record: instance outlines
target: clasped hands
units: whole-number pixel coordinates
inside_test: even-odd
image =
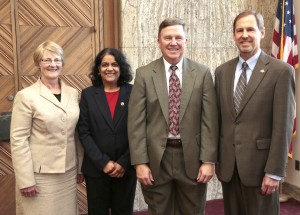
[[[103,172],[109,175],[110,177],[114,177],[119,178],[123,177],[124,173],[125,173],[125,169],[120,165],[116,162],[110,160],[103,169]]]

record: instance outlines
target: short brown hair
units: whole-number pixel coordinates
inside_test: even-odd
[[[168,18],[164,20],[163,20],[160,25],[159,27],[158,36],[158,38],[160,34],[162,30],[162,29],[170,26],[179,25],[183,26],[183,28],[185,27],[185,23],[183,19],[177,18]]]
[[[246,10],[242,12],[235,17],[233,24],[233,34],[235,31],[236,22],[240,19],[247,16],[252,15],[255,17],[257,24],[259,30],[262,30],[264,27],[264,21],[263,16],[259,13],[253,10]]]
[[[42,58],[44,53],[46,50],[56,54],[60,56],[62,61],[62,65],[64,65],[64,52],[62,47],[54,42],[50,41],[45,41],[47,42],[44,42],[37,47],[33,55],[33,59],[36,66],[39,66],[39,64]]]

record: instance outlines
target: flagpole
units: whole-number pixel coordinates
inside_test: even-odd
[[[284,18],[285,4],[285,0],[282,0],[282,6],[281,21],[281,31],[280,46],[280,50],[279,48],[280,54],[280,59],[283,60],[283,55],[284,39]]]

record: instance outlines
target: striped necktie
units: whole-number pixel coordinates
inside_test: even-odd
[[[238,112],[240,105],[240,104],[242,100],[245,89],[247,85],[247,78],[246,74],[247,66],[248,66],[246,62],[243,62],[242,67],[242,72],[239,79],[235,90],[234,99],[234,105],[236,113]]]

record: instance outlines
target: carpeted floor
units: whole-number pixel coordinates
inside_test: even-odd
[[[286,202],[281,203],[280,208],[280,215],[300,215],[300,202],[297,201],[292,199],[290,199]],[[224,214],[223,205],[223,200],[221,199],[217,199],[215,200],[211,200],[207,202],[206,207],[206,215],[220,215]],[[143,211],[144,212],[135,212],[134,215],[147,215],[147,212]]]

